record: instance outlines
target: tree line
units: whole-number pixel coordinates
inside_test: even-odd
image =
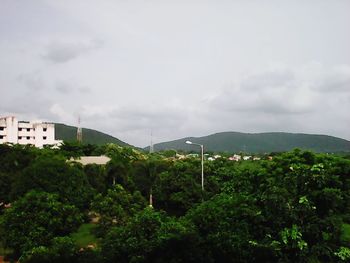
[[[0,245],[8,250],[8,258],[22,262],[345,262],[350,260],[350,241],[344,229],[350,224],[350,160],[339,156],[298,150],[277,154],[270,160],[232,162],[223,158],[205,162],[205,191],[201,190],[201,167],[199,158],[177,160],[161,153],[146,154],[133,149],[110,144],[102,146],[65,143],[58,149],[47,148],[39,149],[30,146],[0,145]],[[97,223],[93,233],[98,239],[97,245],[90,247],[78,247],[71,235],[84,223],[89,223],[95,219]],[[111,159],[105,166],[93,164],[84,166],[77,162],[67,161],[82,155],[108,155]],[[152,207],[148,206],[151,194],[153,198]]]

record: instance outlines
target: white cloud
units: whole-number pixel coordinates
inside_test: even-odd
[[[264,131],[284,131],[322,133],[349,138],[350,86],[350,38],[348,32],[350,2],[341,0],[307,1],[281,1],[267,0],[263,3],[256,1],[139,1],[35,1],[29,0],[21,4],[10,1],[4,2],[0,11],[0,91],[7,96],[0,106],[1,113],[14,112],[26,118],[32,117],[76,125],[78,115],[82,116],[82,126],[103,131],[135,145],[147,145],[152,128],[155,141],[174,139],[186,136],[198,136],[226,130],[257,132]]]
[[[348,99],[350,95],[350,88],[345,88],[348,77],[347,67],[341,66],[328,67],[313,63],[288,69],[289,74],[282,74],[279,70],[263,72],[257,75],[246,76],[238,85],[223,90],[208,102],[215,113],[211,118],[218,118],[220,123],[232,123],[227,125],[226,129],[246,131],[285,131],[335,134],[348,139],[348,129],[350,106]]]
[[[97,40],[81,41],[77,41],[57,40],[48,44],[44,53],[42,56],[45,59],[54,63],[65,63],[91,51],[101,47],[102,42]]]
[[[61,121],[59,122],[74,123],[75,121],[75,119],[72,113],[63,108],[61,105],[56,103],[57,104],[53,104],[49,109],[49,112],[54,115],[56,120]]]

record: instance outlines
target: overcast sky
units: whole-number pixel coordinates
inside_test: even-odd
[[[201,136],[223,131],[260,132],[279,131],[324,134],[350,139],[350,0],[344,0],[200,0],[118,0],[109,1],[93,0],[46,1],[42,0],[0,0],[0,115],[17,115],[19,119],[28,120],[37,119],[76,125],[80,114],[82,127],[92,128],[108,133],[128,143],[138,146],[149,146],[151,130],[153,130],[153,141],[158,142],[190,136]]]

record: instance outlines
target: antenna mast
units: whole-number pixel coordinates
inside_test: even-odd
[[[154,152],[153,137],[153,133],[151,129],[151,142],[150,146],[149,153],[153,153]]]
[[[77,134],[77,139],[78,143],[82,143],[82,129],[80,124],[81,120],[79,115],[78,117],[78,121]]]

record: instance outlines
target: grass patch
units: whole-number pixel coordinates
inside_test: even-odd
[[[92,244],[97,245],[98,241],[98,239],[93,233],[93,229],[97,227],[97,225],[96,224],[88,223],[86,224],[82,224],[77,231],[77,232],[71,234],[71,236],[75,241],[76,245],[80,247],[85,247]]]
[[[350,242],[350,224],[343,224],[342,229],[342,231],[341,240],[346,242]]]

